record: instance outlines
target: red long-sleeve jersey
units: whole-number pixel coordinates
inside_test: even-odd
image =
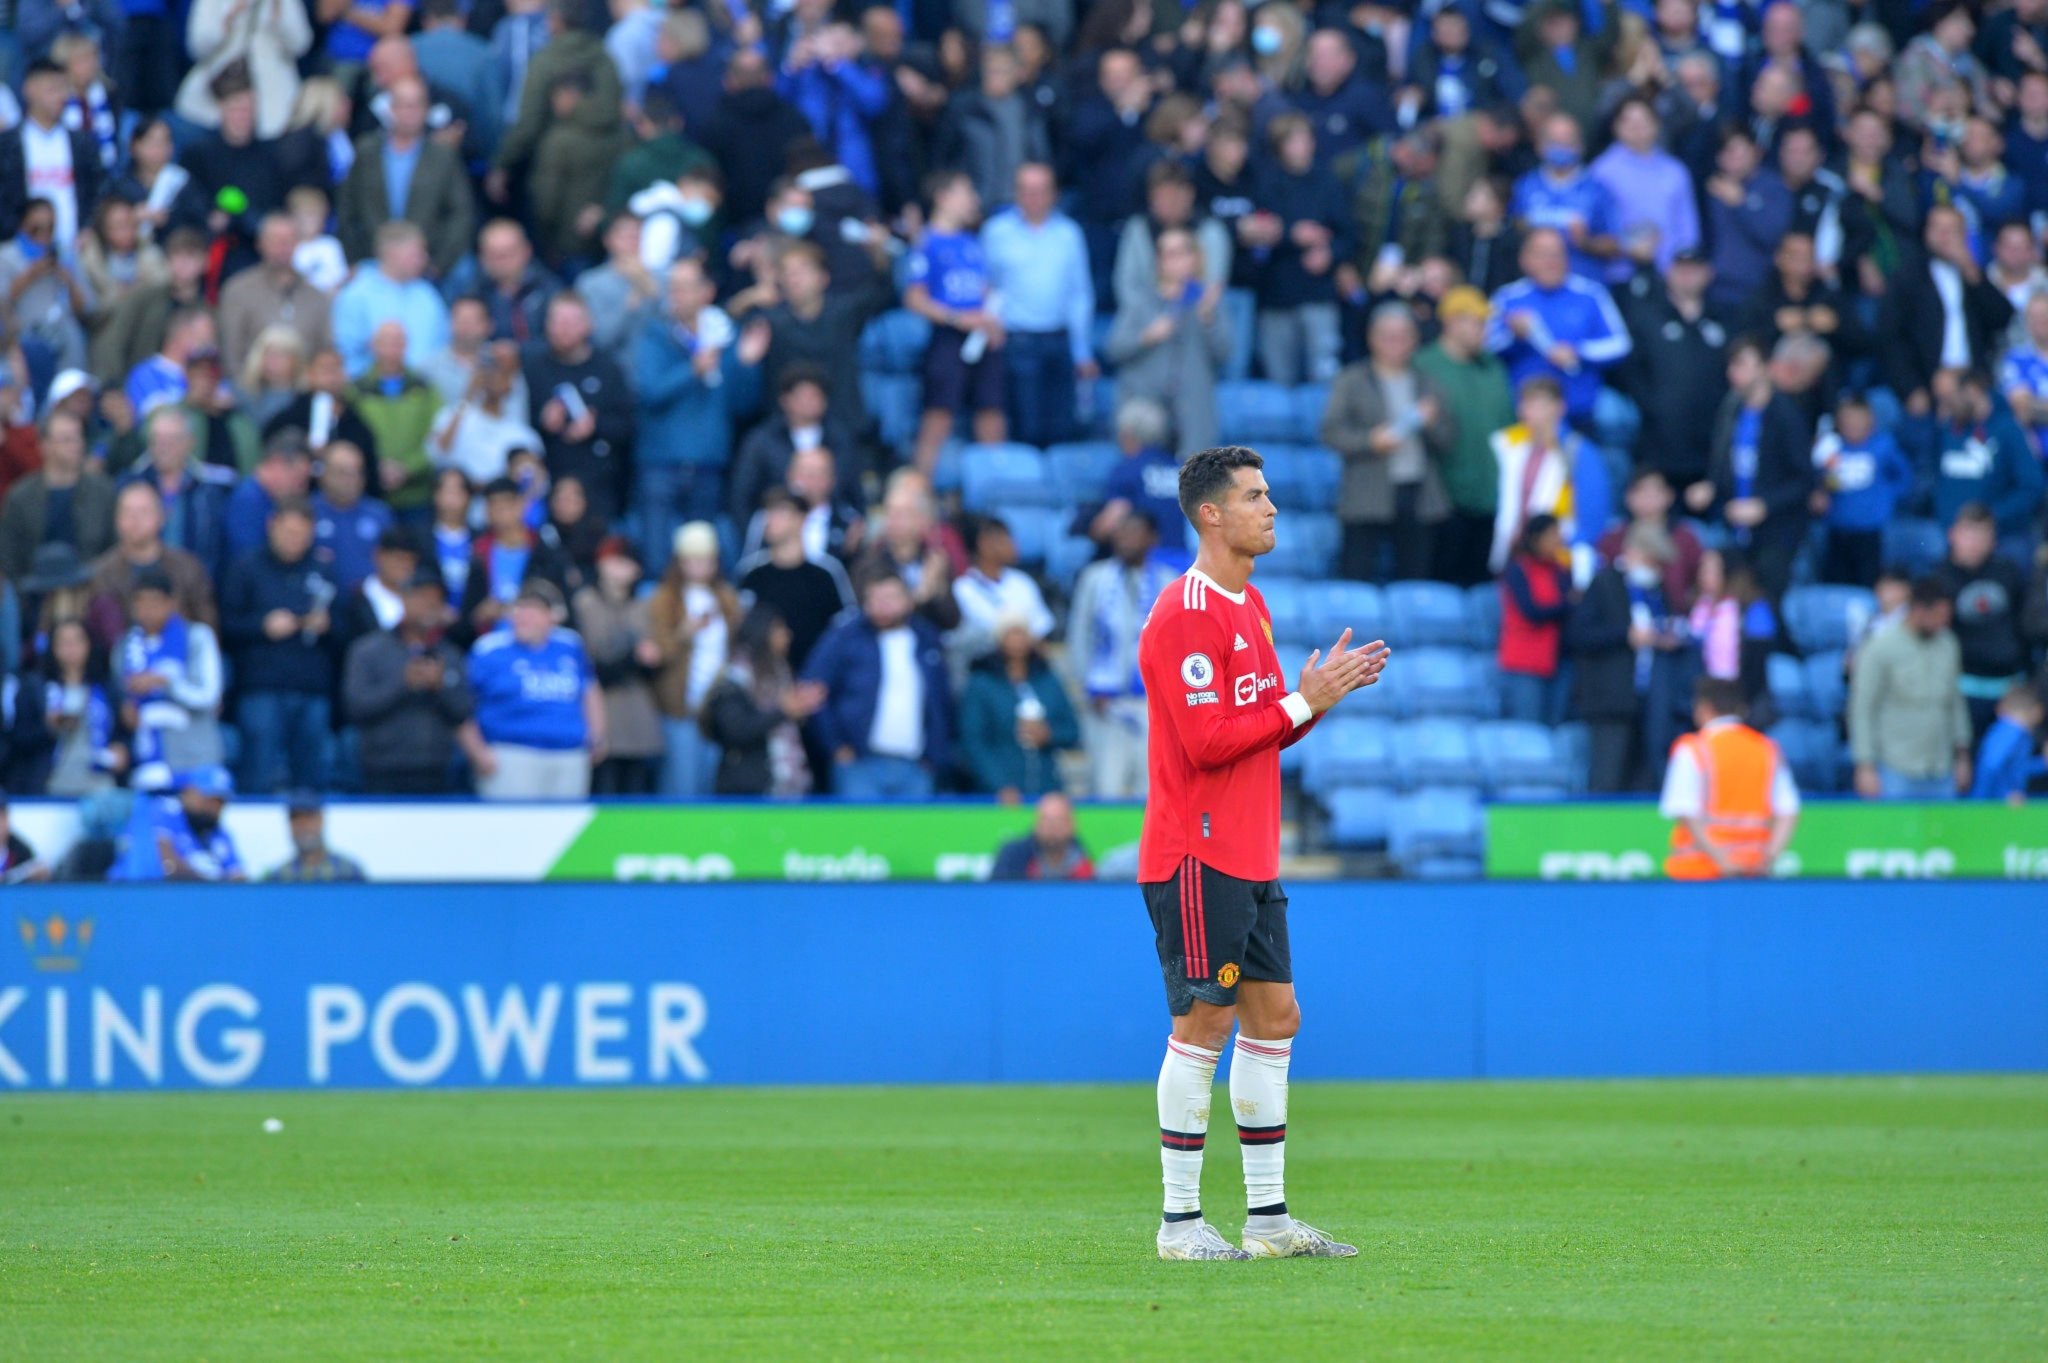
[[[1148,764],[1150,784],[1140,849],[1139,881],[1172,880],[1188,856],[1224,874],[1253,882],[1278,878],[1280,790],[1279,751],[1301,737],[1313,723],[1305,700],[1287,690],[1272,636],[1270,611],[1254,586],[1239,594],[1225,591],[1197,569],[1167,586],[1155,603],[1140,637],[1139,660],[1149,714]]]

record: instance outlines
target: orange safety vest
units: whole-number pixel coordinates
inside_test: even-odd
[[[1690,750],[1701,773],[1703,794],[1701,823],[1708,841],[1739,867],[1762,870],[1773,822],[1772,790],[1782,758],[1774,740],[1744,724],[1733,723],[1686,735],[1676,741],[1672,751]],[[1722,874],[1712,857],[1698,847],[1685,820],[1675,823],[1665,869],[1670,879],[1715,880]]]

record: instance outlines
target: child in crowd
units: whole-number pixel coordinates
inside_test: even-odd
[[[931,321],[934,333],[924,363],[924,407],[916,445],[916,466],[929,472],[963,405],[971,408],[974,438],[979,443],[1000,443],[1006,439],[1003,331],[994,313],[989,268],[975,229],[982,210],[972,178],[957,170],[936,176],[930,188],[930,219],[921,243],[911,257],[904,306]]]
[[[1868,587],[1877,579],[1882,561],[1883,529],[1913,485],[1913,471],[1891,435],[1878,429],[1868,401],[1859,393],[1845,393],[1837,402],[1834,432],[1822,436],[1814,445],[1813,460],[1826,489],[1816,493],[1817,509],[1825,509],[1828,541],[1821,575],[1826,582]]]
[[[1570,608],[1569,558],[1560,524],[1555,516],[1540,514],[1531,517],[1501,578],[1502,625],[1497,654],[1501,677],[1504,719],[1555,725],[1563,720],[1562,690],[1559,685],[1560,644],[1564,619]]]
[[[329,231],[330,205],[327,194],[318,187],[302,185],[289,192],[286,201],[287,210],[298,230],[299,242],[293,257],[294,268],[314,287],[331,296],[349,279],[350,269],[341,244]]]
[[[2014,806],[2023,803],[2030,781],[2048,774],[2048,748],[2044,748],[2038,733],[2045,713],[2041,698],[2025,683],[2015,683],[1999,701],[1994,722],[1987,729],[1977,756],[1972,797],[1980,799],[2003,799]]]

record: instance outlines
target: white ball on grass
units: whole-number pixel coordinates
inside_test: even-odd
[[[262,1129],[269,1134],[276,1134],[282,1132],[284,1125],[280,1118],[270,1117],[263,1120]]]

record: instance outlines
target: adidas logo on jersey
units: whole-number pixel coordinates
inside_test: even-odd
[[[1243,651],[1250,647],[1241,634],[1236,634],[1234,644],[1234,651]]]

